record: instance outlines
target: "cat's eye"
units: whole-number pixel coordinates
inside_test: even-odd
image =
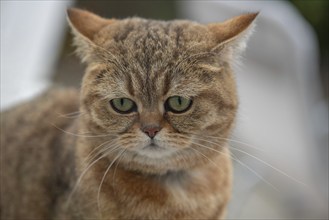
[[[137,106],[136,105],[133,101],[127,98],[116,98],[111,100],[110,99],[110,103],[113,109],[117,112],[123,114],[127,114],[133,112],[137,110]]]
[[[190,108],[192,104],[192,100],[190,99],[179,96],[171,96],[173,97],[169,97],[165,103],[165,107],[166,111],[170,111],[174,113],[181,113],[185,112],[190,109]]]

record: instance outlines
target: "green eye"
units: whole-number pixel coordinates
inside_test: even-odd
[[[131,100],[127,98],[115,98],[110,101],[110,103],[113,109],[119,113],[123,114],[127,114],[137,110],[137,107],[135,103]]]
[[[180,96],[173,96],[168,98],[165,104],[165,107],[166,111],[170,111],[174,113],[182,113],[186,111],[190,108],[192,104],[192,100],[190,99],[185,98]]]

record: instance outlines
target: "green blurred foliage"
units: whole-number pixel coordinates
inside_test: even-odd
[[[328,41],[329,29],[329,0],[290,0],[296,7],[305,18],[313,27],[317,35],[319,42],[321,56],[320,65],[321,63],[320,70],[320,74],[324,90],[324,94],[328,99],[329,95],[329,75],[328,71],[329,61],[329,45]]]
[[[319,41],[322,55],[325,55],[325,53],[328,53],[328,32],[329,26],[328,28],[329,14],[329,0],[291,0],[291,1],[305,18],[306,18],[314,28],[317,34]]]

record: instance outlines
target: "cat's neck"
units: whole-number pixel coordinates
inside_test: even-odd
[[[229,157],[228,149],[224,153],[213,159],[213,163],[206,163],[200,166],[178,170],[170,170],[156,174],[133,170],[122,165],[114,163],[109,159],[104,158],[93,165],[85,175],[80,183],[80,191],[76,193],[79,194],[79,202],[83,204],[92,201],[97,201],[93,204],[99,203],[103,211],[103,216],[123,216],[126,218],[136,218],[136,216],[149,216],[148,210],[155,210],[154,216],[161,216],[169,210],[171,212],[186,209],[186,213],[191,213],[191,206],[197,208],[200,199],[211,198],[218,193],[224,191],[230,192],[226,189],[230,186],[231,177],[226,176],[230,174]],[[78,137],[76,149],[78,154],[76,163],[84,160],[87,152],[81,151],[85,143]],[[91,208],[89,212],[87,209],[79,210],[87,214],[93,210],[98,210],[97,206]],[[86,169],[80,166],[78,176]],[[132,210],[129,215],[121,210]],[[113,208],[109,209],[105,204],[112,204]],[[217,172],[219,168],[223,172]],[[136,207],[144,207],[137,210]],[[210,203],[208,200],[203,203]],[[181,208],[176,210],[176,206]]]

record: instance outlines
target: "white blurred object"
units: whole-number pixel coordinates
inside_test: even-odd
[[[233,147],[246,151],[231,150],[242,161],[235,164],[235,182],[233,196],[229,211],[229,217],[234,219],[239,218],[261,219],[268,218],[328,218],[328,110],[324,100],[321,95],[321,86],[319,78],[318,59],[318,47],[315,34],[310,26],[289,2],[279,1],[178,1],[181,17],[198,21],[202,23],[219,22],[243,13],[260,11],[254,35],[251,37],[243,64],[236,68],[236,74],[240,99],[240,110],[235,134],[232,139],[243,140],[249,144],[261,148],[264,152],[259,151],[242,144],[232,143]]]
[[[66,24],[66,9],[71,5],[72,1],[68,0],[64,1],[1,1],[1,106],[1,111],[24,100],[29,99],[47,88],[50,84],[50,75],[60,49],[65,31]]]

